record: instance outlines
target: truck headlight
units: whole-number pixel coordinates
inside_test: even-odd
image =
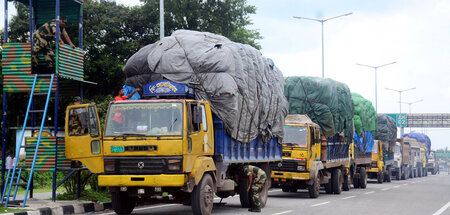
[[[168,170],[171,171],[180,171],[181,169],[181,164],[182,164],[181,160],[177,159],[170,159],[172,160],[168,160]]]
[[[105,172],[114,172],[115,170],[115,164],[114,160],[105,160],[104,163],[104,168]]]
[[[297,166],[297,170],[300,171],[305,171],[305,166]]]

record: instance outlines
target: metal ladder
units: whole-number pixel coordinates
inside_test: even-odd
[[[53,84],[55,76],[55,74],[35,74],[33,85],[31,91],[23,126],[18,144],[16,144],[15,161],[13,165],[12,172],[9,168],[6,178],[2,195],[1,204],[7,207],[10,200],[11,191],[14,185],[14,192],[12,201],[17,201],[15,200],[17,192],[19,186],[23,186],[27,185],[26,192],[24,198],[22,207],[25,207],[28,194],[32,180],[35,165],[44,125],[45,122]],[[34,153],[32,165],[18,165],[19,158],[20,152],[21,144],[24,138],[24,134],[26,129],[29,113],[41,113],[43,114],[40,126],[35,129],[39,128],[39,133]],[[51,77],[48,92],[43,92],[35,93],[35,89],[38,81],[38,77]],[[38,109],[30,110],[33,102],[33,96],[43,96],[46,95],[45,109],[41,110],[36,110]],[[28,182],[24,180],[22,174],[23,171],[27,171],[30,167]]]

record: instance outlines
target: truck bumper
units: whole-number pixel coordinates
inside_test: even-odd
[[[290,172],[276,171],[272,171],[272,175],[271,176],[274,181],[285,181],[286,179],[293,180],[309,180],[310,178],[310,173],[308,172],[300,172],[302,173],[296,172]]]
[[[379,168],[371,168],[367,169],[367,172],[374,173],[378,173],[379,171],[380,173]]]
[[[175,174],[167,175],[161,174],[163,175],[100,175],[98,178],[98,182],[99,186],[108,186],[112,187],[117,186],[130,186],[151,187],[181,187],[185,184],[185,180],[186,176],[183,174]]]

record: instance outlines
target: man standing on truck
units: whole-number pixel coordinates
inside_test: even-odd
[[[246,178],[248,178],[248,183],[247,192],[250,194],[252,203],[251,202],[252,207],[248,211],[255,212],[261,212],[260,199],[260,194],[262,191],[264,187],[267,177],[264,171],[261,169],[255,166],[249,165],[244,165],[246,166],[241,166],[238,171],[241,175],[243,173]],[[249,193],[250,189],[251,187],[251,192]]]

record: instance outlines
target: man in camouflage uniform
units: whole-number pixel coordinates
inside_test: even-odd
[[[45,23],[34,32],[33,37],[33,45],[32,64],[35,69],[38,64],[38,57],[41,52],[43,53],[46,62],[48,67],[54,67],[54,53],[52,48],[53,42],[55,38],[56,32],[56,20],[54,19]],[[60,34],[59,42],[62,46],[64,43],[61,37],[62,34],[67,43],[75,49],[75,46],[70,39],[65,29],[66,21],[65,17],[61,17],[60,21],[59,21],[61,34]]]
[[[244,175],[248,177],[249,182],[248,185],[247,192],[249,192],[251,187],[251,193],[249,193],[251,196],[252,204],[252,208],[249,209],[249,211],[254,212],[261,212],[260,198],[260,194],[264,187],[267,177],[264,171],[261,169],[255,166],[249,165],[247,165],[242,168],[243,170]]]

